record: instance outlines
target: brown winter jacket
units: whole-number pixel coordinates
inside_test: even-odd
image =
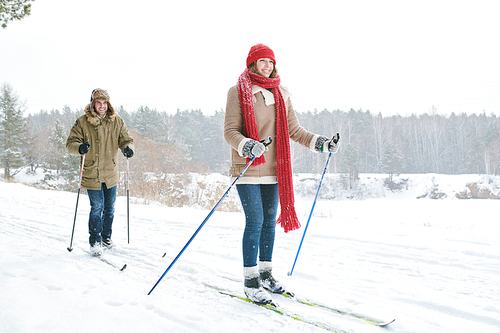
[[[85,107],[85,114],[78,118],[72,128],[66,143],[67,151],[72,155],[82,156],[79,152],[79,146],[86,141],[91,145],[85,158],[84,169],[82,180],[82,187],[87,189],[96,190],[101,189],[101,184],[105,182],[108,189],[115,186],[119,183],[118,160],[118,148],[123,152],[124,148],[128,146],[135,152],[133,140],[122,118],[117,115],[112,107],[108,109],[106,116],[102,119],[98,118],[95,113],[90,111],[90,104]]]
[[[273,140],[272,144],[268,146],[269,150],[264,153],[266,163],[250,167],[239,182],[242,183],[277,183],[276,138],[276,109],[272,92],[258,86],[252,85],[253,91],[254,110],[260,141],[270,136]],[[237,86],[233,86],[228,92],[224,128],[224,137],[226,141],[231,147],[231,161],[230,176],[237,177],[245,167],[246,163],[246,158],[241,155],[243,146],[249,139],[244,136],[243,121]],[[290,139],[314,151],[314,146],[319,136],[307,131],[301,127],[297,118],[290,99],[288,91],[282,86],[280,86],[286,105]]]

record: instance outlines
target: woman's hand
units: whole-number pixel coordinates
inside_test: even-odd
[[[338,132],[329,142],[328,140],[328,151],[334,154],[337,153],[337,152],[339,148],[339,144],[340,136]]]
[[[242,155],[245,157],[250,158],[256,157],[257,158],[261,156],[268,148],[262,143],[255,140],[251,140],[244,144],[242,151]]]

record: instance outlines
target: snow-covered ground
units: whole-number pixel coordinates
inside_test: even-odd
[[[208,214],[209,210],[131,203],[130,208],[130,243],[127,244],[126,197],[117,198],[113,239],[118,245],[105,253],[109,260],[129,266],[122,272],[89,255],[87,225],[89,205],[86,194],[80,195],[72,253],[69,250],[77,193],[41,190],[18,183],[0,182],[0,332],[78,333],[98,331],[119,332],[326,332],[322,329],[220,294],[205,285],[210,284],[242,293],[242,277],[241,240],[244,223],[243,213],[216,211],[177,262],[149,296],[147,294]],[[412,190],[398,194],[386,193],[380,198],[361,200],[318,200],[292,277],[287,275],[291,268],[306,224],[314,195],[296,197],[298,214],[304,227],[287,235],[278,226],[274,257],[274,274],[299,296],[337,309],[369,315],[384,320],[397,319],[387,328],[374,327],[358,320],[316,309],[276,296],[275,300],[289,311],[330,325],[346,332],[392,332],[415,333],[500,332],[500,239],[499,200],[459,200],[450,195],[446,200],[415,199],[428,188],[429,176],[421,175],[428,182],[418,187],[419,178],[412,178]],[[462,182],[454,187],[440,182],[441,188],[454,193],[463,189],[463,178],[449,176]]]

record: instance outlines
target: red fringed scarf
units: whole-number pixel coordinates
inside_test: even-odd
[[[238,90],[246,136],[259,142],[260,140],[254,112],[253,101],[252,85],[256,85],[266,89],[271,89],[274,97],[276,108],[276,126],[277,168],[277,173],[281,213],[277,221],[284,229],[285,233],[297,229],[301,226],[295,211],[290,148],[288,122],[285,102],[279,86],[281,81],[278,75],[276,78],[269,78],[250,72],[247,68],[238,78]],[[253,165],[257,165],[265,163],[264,154],[254,160]],[[251,159],[247,159],[247,164],[250,160]]]

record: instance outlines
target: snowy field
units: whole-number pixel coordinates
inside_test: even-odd
[[[151,294],[147,294],[208,214],[209,210],[130,204],[130,244],[127,243],[126,197],[117,198],[113,239],[118,246],[104,253],[110,260],[128,267],[122,272],[89,255],[87,226],[89,204],[87,195],[80,195],[72,253],[66,249],[70,244],[77,193],[41,190],[18,183],[0,182],[0,331],[8,333],[146,332],[326,332],[326,330],[220,294],[205,285],[209,284],[242,293],[242,277],[241,241],[244,223],[242,213],[215,212],[181,257]],[[278,226],[274,257],[274,274],[300,297],[338,309],[367,315],[384,320],[397,319],[389,326],[382,329],[355,319],[314,308],[275,295],[275,301],[289,311],[334,327],[340,332],[458,333],[463,332],[500,333],[500,225],[498,200],[416,199],[413,194],[365,200],[319,200],[292,276],[288,276],[307,221],[313,198],[297,197],[297,210],[304,228],[285,234]]]

